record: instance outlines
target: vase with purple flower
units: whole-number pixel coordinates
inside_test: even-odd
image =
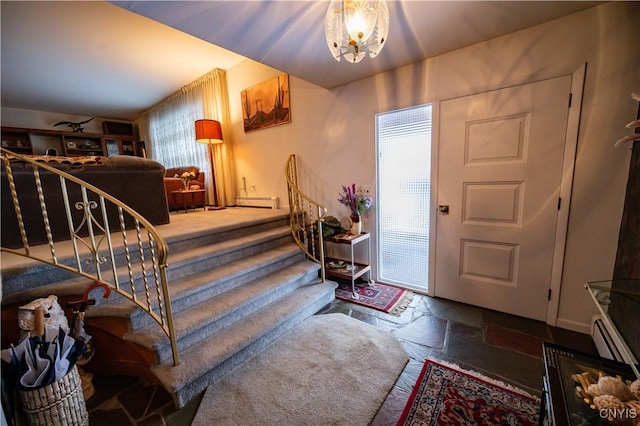
[[[373,204],[372,198],[358,193],[355,184],[351,184],[350,186],[342,186],[343,191],[338,201],[350,209],[350,229],[349,233],[353,235],[359,235],[362,231],[362,214],[371,208]]]

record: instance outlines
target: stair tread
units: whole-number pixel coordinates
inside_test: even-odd
[[[196,247],[175,253],[171,253],[171,243],[169,247],[172,263],[186,259],[190,259],[196,256],[206,256],[212,253],[220,254],[237,250],[240,248],[271,240],[276,237],[288,236],[290,232],[289,228],[285,226],[275,228],[258,232],[252,234],[218,242],[200,247]]]
[[[151,368],[166,388],[174,392],[179,391],[183,386],[196,378],[201,377],[257,339],[266,334],[276,325],[297,311],[299,307],[316,299],[322,294],[334,290],[336,286],[335,282],[327,281],[323,283],[319,281],[300,288],[295,294],[275,302],[266,309],[261,310],[228,327],[199,344],[180,353],[180,362],[179,366],[167,365],[158,365]]]
[[[239,230],[244,230],[258,226],[282,223],[282,226],[287,227],[289,217],[289,213],[283,212],[280,214],[264,218],[256,219],[248,218],[240,223],[228,223],[225,225],[216,225],[215,228],[206,227],[205,229],[191,230],[183,230],[179,233],[175,235],[169,235],[164,238],[168,244],[171,244],[191,239],[202,236],[203,234],[214,235],[218,235],[226,233],[230,231]],[[238,237],[233,237],[225,239],[232,239]]]
[[[294,243],[289,244],[260,253],[250,258],[242,258],[218,267],[211,270],[184,276],[179,279],[171,281],[169,289],[173,302],[182,297],[187,297],[192,293],[196,292],[205,285],[215,285],[216,282],[223,281],[251,270],[258,269],[272,262],[291,256],[299,255],[300,251]],[[126,316],[132,314],[140,309],[125,298],[120,298],[111,300],[103,301],[87,311],[87,316],[104,316],[111,315]],[[144,296],[144,291],[139,290],[140,297]]]
[[[247,283],[239,287],[198,304],[192,305],[190,309],[174,314],[174,328],[179,338],[200,328],[205,327],[227,314],[250,302],[278,289],[285,286],[291,282],[302,277],[308,273],[317,271],[318,265],[306,260],[301,260],[295,264],[271,273],[266,276]],[[154,322],[140,329],[127,334],[126,339],[151,348],[154,343],[168,345],[168,339],[160,327]]]
[[[173,252],[170,247],[175,244],[189,239],[184,236],[167,238],[171,265],[175,266],[195,258],[205,258],[214,254],[219,255],[280,237],[288,235],[290,231],[288,226],[278,226],[273,228],[224,240],[214,243]],[[57,270],[57,266],[34,262],[27,267],[11,268],[3,268],[2,272],[4,281],[5,299],[8,303],[13,303],[13,299],[20,299],[22,295],[33,293],[32,298],[42,297],[43,288],[55,288],[58,295],[75,294],[82,293],[87,283],[86,278],[71,273],[68,279],[59,280],[53,283],[27,288],[21,291],[17,291],[10,286],[11,276],[19,276],[26,273],[31,274],[45,274],[49,270]],[[70,254],[58,255],[58,262],[62,264],[74,264],[76,255]],[[121,265],[117,267],[120,278],[125,277],[127,273],[126,267]],[[113,252],[118,256],[124,253],[122,247],[116,247]],[[209,233],[209,235],[228,230],[226,227]]]

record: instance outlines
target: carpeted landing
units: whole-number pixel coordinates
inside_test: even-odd
[[[369,425],[410,358],[397,339],[389,333],[342,314],[315,315],[304,321],[253,358],[241,365],[206,390],[192,425],[320,425]]]

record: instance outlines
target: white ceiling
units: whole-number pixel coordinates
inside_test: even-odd
[[[560,17],[602,3],[597,2],[547,1],[423,1],[389,0],[391,22],[387,44],[376,59],[366,58],[358,64],[333,61],[325,42],[323,21],[329,1],[211,1],[195,2],[173,1],[103,2],[1,1],[1,106],[116,119],[134,119],[143,111],[173,92],[214,68],[229,69],[247,57],[328,89],[378,73]]]

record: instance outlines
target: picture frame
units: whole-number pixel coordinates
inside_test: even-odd
[[[274,78],[245,89],[241,91],[241,99],[244,127],[244,131],[248,132],[288,123],[291,121],[289,78],[289,74],[283,74]]]

